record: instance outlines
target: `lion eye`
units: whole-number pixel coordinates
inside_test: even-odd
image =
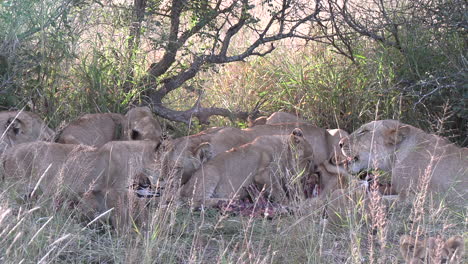
[[[359,132],[357,133],[360,135],[362,135],[366,133],[367,132],[369,131],[365,129],[363,130],[362,130]]]
[[[154,150],[154,152],[157,152],[161,145],[161,142],[159,142],[156,146]]]
[[[140,134],[137,130],[133,129],[132,128],[131,135],[131,139],[133,140],[137,140],[139,138]]]

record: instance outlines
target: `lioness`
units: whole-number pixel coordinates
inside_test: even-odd
[[[40,140],[51,140],[55,132],[47,126],[39,116],[33,113],[25,111],[0,111],[0,156],[9,147],[22,143]]]
[[[161,141],[162,137],[162,130],[160,125],[157,119],[153,115],[151,111],[148,107],[134,107],[127,112],[125,116],[124,132],[123,139],[126,140],[144,140]]]
[[[412,126],[401,123],[395,120],[382,120],[370,122],[362,126],[349,136],[341,141],[342,152],[348,159],[348,169],[350,173],[357,173],[368,168],[379,169],[391,173],[391,184],[394,191],[404,197],[407,191],[417,189],[418,185],[422,186],[427,182],[427,189],[452,196],[457,200],[466,203],[468,188],[468,149],[459,147],[438,136],[430,134]]]
[[[264,116],[259,117],[255,119],[251,119],[249,115],[248,120],[249,127],[253,127],[259,125],[271,124],[288,123],[295,123],[297,122],[302,123],[306,123],[306,121],[296,115],[285,112],[277,111],[279,112],[275,112],[268,117]]]
[[[85,215],[92,219],[96,215],[114,207],[116,212],[111,214],[111,223],[116,226],[125,226],[130,223],[130,216],[136,219],[135,214],[128,214],[134,208],[128,204],[136,201],[134,191],[130,188],[135,184],[142,184],[148,181],[144,174],[146,170],[154,170],[155,162],[155,153],[160,143],[152,141],[112,141],[97,149],[89,146],[41,142],[28,143],[19,145],[7,151],[4,163],[4,176],[17,178],[22,183],[28,196],[47,198],[60,197],[65,194],[76,201],[80,201],[80,207]]]
[[[329,161],[325,161],[317,166],[316,171],[318,178],[318,183],[317,181],[318,187],[317,191],[318,193],[318,197],[322,199],[331,194],[334,190],[346,188],[348,183],[351,177],[344,168],[337,164],[333,164]]]
[[[314,150],[314,163],[319,164],[326,160],[328,160],[333,150],[333,145],[336,140],[334,138],[326,129],[321,128],[305,123],[282,123],[280,124],[262,125],[253,127],[251,128],[243,129],[242,133],[252,141],[258,136],[271,135],[288,135],[295,128],[300,128],[303,132],[304,137],[313,148]]]
[[[166,180],[170,179],[176,181],[179,185],[184,184],[189,180],[192,175],[202,164],[218,154],[237,146],[250,142],[250,138],[243,135],[240,129],[228,127],[222,128],[221,127],[207,130],[194,135],[163,141],[162,146],[159,152],[159,159],[162,165],[161,172],[161,177]]]
[[[129,110],[125,116],[114,113],[104,113],[86,114],[73,121],[64,128],[59,135],[56,141],[60,143],[69,144],[82,144],[92,146],[99,147],[111,141],[122,140],[146,140],[161,141],[162,131],[159,122],[153,117],[151,112],[148,107],[136,107]]]
[[[319,197],[323,198],[328,195],[336,189],[340,189],[346,187],[347,184],[351,177],[351,176],[346,170],[343,166],[343,158],[339,144],[340,140],[345,137],[350,135],[347,132],[341,129],[327,129],[327,131],[331,136],[328,141],[330,148],[330,158],[324,161],[317,166],[317,171],[319,183]]]
[[[329,139],[329,144],[331,148],[332,158],[331,163],[336,165],[337,164],[341,164],[344,162],[345,158],[342,154],[340,144],[341,139],[342,139],[349,136],[348,132],[342,129],[327,129],[327,131],[331,136]]]
[[[200,168],[181,189],[181,197],[193,201],[192,207],[198,208],[202,204],[209,207],[215,206],[219,201],[234,198],[243,199],[248,195],[244,187],[254,184],[258,186],[259,191],[265,186],[274,202],[287,203],[287,194],[284,186],[298,180],[286,177],[299,177],[298,174],[308,174],[313,172],[314,168],[312,147],[305,139],[300,129],[294,129],[290,136],[262,136],[257,138],[252,142],[219,154]]]
[[[456,263],[462,263],[462,260],[464,252],[464,239],[460,236],[454,236],[446,240],[442,238],[430,237],[426,239],[417,240],[410,236],[406,235],[400,237],[400,251],[407,264],[421,264]]]
[[[159,155],[159,159],[162,165],[161,176],[164,179],[175,179],[176,185],[185,184],[196,170],[200,167],[202,163],[207,161],[219,154],[230,149],[250,142],[259,136],[276,135],[288,135],[296,126],[303,131],[304,137],[314,149],[314,163],[319,164],[330,158],[334,147],[330,144],[335,144],[336,139],[324,129],[303,123],[284,123],[286,124],[265,125],[261,125],[245,129],[240,129],[229,127],[212,129],[198,134],[164,142]]]
[[[94,114],[86,114],[71,122],[60,132],[56,142],[66,144],[81,144],[98,147],[102,146],[108,142],[122,139],[123,135],[122,131],[125,121],[124,115],[113,113],[96,113]]]

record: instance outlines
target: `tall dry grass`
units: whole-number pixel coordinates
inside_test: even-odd
[[[120,233],[105,225],[97,227],[81,221],[79,216],[64,203],[59,208],[48,203],[25,204],[22,200],[21,185],[2,174],[7,180],[0,181],[0,263],[402,263],[398,248],[398,238],[404,234],[425,237],[440,234],[446,237],[457,234],[467,235],[468,209],[453,207],[436,197],[427,196],[423,185],[417,195],[399,203],[388,203],[373,190],[368,204],[350,201],[350,206],[340,217],[344,220],[339,227],[333,227],[322,217],[326,204],[304,207],[309,209],[271,219],[221,215],[216,209],[194,212],[172,201],[162,208],[151,204],[145,225],[127,233]],[[460,131],[466,123],[466,77],[466,41],[461,34],[438,32],[436,37],[423,28],[413,25],[405,40],[410,52],[406,57],[396,51],[362,40],[356,46],[358,63],[354,64],[335,54],[329,46],[317,44],[305,47],[280,47],[269,56],[217,67],[188,82],[187,89],[180,89],[164,99],[167,105],[176,109],[185,109],[193,104],[196,93],[192,89],[205,88],[204,106],[214,105],[236,110],[251,110],[259,100],[267,100],[260,109],[267,113],[280,110],[297,113],[318,126],[330,128],[340,127],[350,131],[375,118],[397,118],[425,129],[456,136],[466,146],[466,130]],[[128,72],[128,61],[123,60],[125,43],[115,38],[127,30],[121,26],[126,14],[83,5],[83,16],[75,16],[70,28],[58,25],[18,44],[14,39],[28,21],[40,23],[43,19],[34,10],[45,10],[49,2],[12,1],[20,12],[4,14],[0,27],[6,49],[11,58],[14,79],[8,79],[8,94],[0,98],[2,106],[29,107],[42,114],[54,126],[87,112],[109,111],[120,112],[133,100],[139,100],[144,88],[125,93],[121,89]],[[156,56],[145,57],[147,50],[138,50],[134,66],[136,77],[143,74],[148,65]],[[244,121],[215,118],[213,124],[245,126]],[[86,21],[93,25],[104,25],[105,32],[87,32]],[[199,129],[196,125],[193,130],[175,124],[182,136]],[[351,198],[355,186],[346,191]]]
[[[0,183],[0,257],[1,263],[197,263],[402,263],[398,243],[400,236],[406,234],[422,237],[441,235],[446,238],[452,235],[465,235],[468,230],[466,208],[453,207],[436,197],[426,195],[427,181],[420,181],[420,192],[404,201],[387,201],[377,191],[377,186],[371,186],[366,200],[357,199],[354,191],[363,188],[353,182],[340,198],[345,198],[347,207],[339,216],[341,220],[339,225],[334,225],[324,217],[324,210],[330,201],[317,203],[311,198],[295,205],[303,208],[290,215],[278,215],[272,219],[223,214],[214,209],[195,211],[174,201],[164,202],[164,207],[150,201],[144,226],[134,226],[130,232],[122,232],[105,225],[88,225],[90,220],[82,222],[77,211],[70,209],[66,202],[59,204],[40,202],[25,203],[20,199],[22,186],[18,186],[17,181],[7,178]],[[430,167],[420,177],[428,179]],[[298,175],[288,175],[292,178]]]

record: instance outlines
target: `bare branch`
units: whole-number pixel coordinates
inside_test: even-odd
[[[153,104],[153,111],[162,117],[173,121],[182,122],[186,124],[189,124],[192,118],[196,117],[200,122],[202,124],[209,124],[209,118],[214,115],[222,116],[232,118],[238,118],[244,120],[246,120],[249,114],[248,112],[238,111],[231,111],[227,109],[214,107],[205,108],[200,106],[194,106],[188,110],[182,111],[178,111],[166,108],[161,104]]]
[[[342,8],[336,1],[331,1],[340,14],[344,22],[351,28],[360,35],[368,37],[381,43],[387,46],[393,47],[401,51],[403,51],[401,46],[397,43],[389,40],[382,34],[378,34],[369,27],[362,25],[354,16],[349,10],[349,1],[345,0],[342,4]],[[371,12],[366,14],[370,16]],[[371,18],[368,20],[373,20]]]
[[[154,78],[158,77],[166,72],[176,60],[176,56],[177,52],[186,42],[192,36],[197,33],[219,15],[231,12],[235,5],[235,1],[229,6],[219,11],[221,1],[217,3],[215,9],[210,12],[211,15],[199,21],[196,25],[184,32],[178,38],[180,23],[180,15],[182,14],[183,8],[186,3],[186,0],[173,0],[172,6],[173,6],[171,14],[171,26],[170,31],[169,42],[166,51],[161,60],[157,63],[152,65],[149,71],[149,76],[154,79]]]
[[[170,28],[169,41],[167,46],[166,51],[161,60],[157,63],[152,65],[149,72],[149,76],[154,78],[161,75],[166,72],[175,60],[176,54],[180,44],[177,43],[178,36],[180,24],[180,17],[182,13],[183,7],[187,0],[173,0],[171,7],[171,22]]]
[[[242,11],[238,23],[235,24],[228,29],[225,36],[223,41],[222,42],[222,46],[221,50],[219,54],[222,56],[226,56],[227,52],[228,49],[231,42],[231,38],[237,33],[238,33],[240,29],[244,26],[246,21],[248,17],[247,8],[248,10],[248,1],[243,0],[242,7]]]
[[[251,28],[247,22],[252,16],[249,12],[250,8],[248,0],[235,1],[225,9],[220,9],[220,2],[217,2],[217,6],[209,12],[208,17],[200,21],[188,30],[182,33],[178,39],[174,41],[180,20],[181,10],[172,10],[171,19],[171,41],[161,61],[151,67],[150,72],[153,78],[161,75],[166,72],[176,60],[175,52],[184,46],[187,40],[198,33],[202,34],[201,30],[209,23],[225,13],[226,16],[219,20],[214,33],[203,33],[203,36],[210,36],[213,40],[213,46],[208,50],[212,51],[208,54],[201,52],[194,52],[194,58],[187,68],[182,70],[171,76],[150,85],[159,86],[158,89],[151,89],[148,95],[154,110],[157,114],[172,120],[188,123],[192,117],[197,117],[201,123],[206,123],[211,115],[230,116],[234,115],[243,118],[247,118],[247,112],[232,113],[228,110],[214,107],[204,108],[198,104],[185,111],[173,111],[163,106],[162,100],[169,93],[180,87],[188,80],[194,77],[205,65],[216,64],[223,64],[238,61],[242,61],[251,56],[264,56],[272,52],[275,48],[273,42],[283,39],[294,37],[309,40],[314,40],[325,37],[304,34],[299,32],[298,28],[305,23],[321,21],[318,15],[323,10],[319,0],[315,0],[315,9],[311,12],[292,19],[292,15],[297,15],[303,11],[298,5],[293,13],[292,9],[291,0],[282,1],[281,9],[272,14],[265,26],[261,29]],[[233,37],[240,32],[242,28],[248,28],[258,33],[257,39],[242,51],[236,54],[228,55]],[[277,33],[270,32],[273,25],[278,25],[279,29]],[[268,48],[261,50],[269,44]],[[241,2],[240,6],[235,3]],[[178,1],[174,0],[173,5]]]
[[[70,7],[69,6],[75,1],[71,0],[65,2],[63,5],[58,8],[57,7],[57,12],[48,19],[45,23],[40,25],[40,26],[32,28],[27,31],[23,33],[18,35],[17,38],[20,40],[27,38],[33,35],[38,32],[47,28],[53,23],[55,23],[64,13],[68,11]]]

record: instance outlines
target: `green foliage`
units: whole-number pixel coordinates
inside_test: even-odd
[[[432,130],[452,139],[463,145],[467,146],[468,126],[467,97],[468,89],[466,76],[468,69],[466,61],[466,27],[460,26],[466,23],[466,17],[465,5],[460,1],[438,1],[431,3],[431,6],[415,5],[415,14],[407,15],[399,30],[399,38],[402,49],[398,55],[396,50],[382,47],[376,50],[386,57],[385,64],[393,68],[395,73],[396,87],[389,87],[402,93],[408,103],[404,110],[408,113],[403,116],[410,118],[415,125]]]
[[[269,113],[280,110],[297,113],[318,126],[330,128],[340,127],[351,131],[367,121],[374,119],[378,107],[379,118],[392,118],[398,114],[398,107],[399,93],[386,88],[394,82],[394,71],[378,59],[372,59],[362,56],[359,64],[354,64],[345,58],[332,52],[325,46],[318,45],[312,48],[304,48],[299,52],[280,48],[270,56],[248,62],[226,67],[219,75],[209,76],[213,80],[207,88],[211,94],[206,97],[212,99],[211,103],[222,100],[231,94],[228,109],[251,109],[260,100],[266,101],[260,109]],[[235,94],[240,96],[231,96]]]
[[[398,5],[391,10],[394,21],[399,21],[397,37],[401,50],[363,36],[352,41],[353,62],[334,52],[333,48],[326,44],[313,44],[306,48],[295,50],[280,45],[276,52],[265,58],[260,58],[222,68],[219,73],[202,77],[211,82],[202,85],[209,90],[209,105],[225,100],[229,95],[232,100],[225,103],[226,107],[234,110],[243,109],[252,109],[258,101],[266,100],[261,109],[268,113],[280,110],[297,113],[317,125],[325,127],[339,127],[352,131],[362,124],[376,118],[382,119],[386,118],[399,119],[429,131],[439,133],[464,146],[468,145],[468,92],[466,52],[467,48],[466,35],[464,5],[459,1],[436,1],[427,6],[421,3],[405,5]],[[415,11],[412,13],[404,12],[404,7]],[[428,21],[428,15],[434,16]]]
[[[62,120],[69,120],[84,113],[95,112],[120,112],[138,97],[141,91],[133,90],[125,93],[124,88],[130,72],[138,79],[143,71],[141,50],[133,51],[130,62],[126,53],[126,42],[121,38],[117,41],[110,41],[110,37],[126,32],[127,28],[122,25],[129,15],[120,9],[104,9],[101,4],[84,1],[65,1],[12,1],[2,2],[0,6],[0,38],[3,42],[0,48],[0,57],[5,59],[7,68],[2,61],[0,84],[3,93],[0,102],[3,108],[28,106],[26,109],[37,112],[51,119],[51,126],[57,126]]]
[[[238,111],[252,110],[259,100],[264,102],[259,110],[269,113],[280,110],[297,113],[318,126],[329,128],[339,127],[350,131],[375,118],[395,118],[422,128],[438,132],[465,146],[468,142],[468,78],[466,56],[466,4],[459,0],[427,2],[436,6],[431,10],[421,10],[398,17],[400,50],[375,42],[364,37],[352,41],[354,63],[337,53],[327,44],[310,43],[302,49],[288,41],[277,44],[277,50],[268,56],[217,67],[203,73],[166,97],[163,102],[177,111],[191,107],[203,89],[203,106],[216,106]],[[398,239],[402,234],[413,233],[433,235],[467,233],[466,210],[428,202],[417,208],[411,201],[387,207],[384,224],[377,231],[386,235],[375,244],[376,237],[370,229],[367,234],[359,229],[364,223],[349,224],[336,232],[328,231],[322,218],[323,207],[274,219],[221,215],[216,211],[193,212],[172,204],[167,207],[150,206],[151,215],[145,228],[131,234],[120,234],[112,230],[86,228],[65,201],[34,204],[37,208],[18,202],[17,183],[7,180],[0,183],[0,263],[34,263],[39,261],[61,263],[179,263],[183,262],[206,263],[326,263],[399,262]],[[106,6],[98,1],[65,0],[23,1],[0,1],[0,109],[25,106],[47,118],[53,127],[84,113],[95,112],[122,112],[131,103],[142,100],[145,87],[125,88],[144,76],[146,70],[159,54],[148,54],[147,49],[159,51],[167,45],[169,26],[166,19],[153,14],[164,1],[149,1],[147,24],[142,25],[142,33],[148,31],[149,46],[135,46],[130,50],[127,36],[132,13],[128,6]],[[209,1],[187,1],[191,11],[184,15],[189,29],[212,13],[206,6]],[[192,56],[192,52],[206,49],[204,34],[197,40],[189,39],[190,45],[179,52],[178,56]],[[246,128],[246,121],[212,117],[212,125],[234,125]],[[190,128],[179,124],[171,125],[181,136],[204,128],[194,122]],[[187,68],[189,60],[181,59],[165,76]],[[274,11],[273,1],[261,1],[269,11]],[[426,11],[436,11],[430,20],[423,20]],[[408,220],[411,211],[426,213]],[[254,23],[256,18],[250,17],[246,23]],[[242,42],[235,49],[246,45]],[[352,212],[364,210],[359,207]]]

